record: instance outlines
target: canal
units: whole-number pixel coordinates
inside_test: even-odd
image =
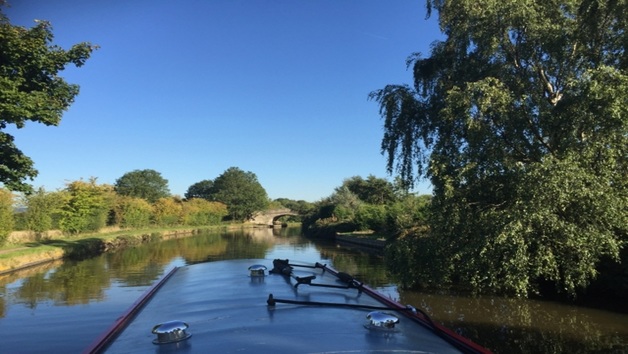
[[[81,261],[53,262],[10,274],[0,276],[0,353],[79,353],[99,335],[151,285],[172,267],[219,260],[248,258],[285,259],[325,263],[350,274],[400,302],[420,307],[434,319],[498,353],[628,353],[628,315],[601,310],[572,306],[546,301],[492,297],[456,296],[446,293],[400,291],[385,269],[383,257],[376,253],[324,242],[314,241],[302,237],[298,228],[278,229],[249,229],[225,232],[207,232],[192,236],[147,244]]]

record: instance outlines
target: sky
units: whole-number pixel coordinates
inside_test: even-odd
[[[57,127],[30,122],[22,129],[7,129],[15,138],[15,145],[32,159],[39,174],[31,184],[52,191],[63,189],[68,182],[95,177],[98,184],[112,184],[127,172],[146,169],[156,170],[166,179],[171,193],[182,197],[190,186],[203,180],[213,180],[231,167],[254,173],[271,199],[284,198],[314,202],[329,196],[348,178],[373,176],[393,180],[386,170],[386,158],[380,150],[384,130],[377,102],[368,99],[368,94],[389,84],[412,84],[412,72],[406,68],[406,59],[417,51],[427,56],[432,42],[442,38],[435,14],[426,21],[424,0],[207,0],[165,1],[157,0],[105,1],[67,0],[10,0],[3,10],[12,24],[31,28],[36,20],[48,20],[52,24],[55,44],[67,49],[78,42],[88,42],[100,46],[80,69],[70,65],[60,75],[67,81],[80,86],[80,92]],[[430,193],[430,182],[421,181],[414,192]]]

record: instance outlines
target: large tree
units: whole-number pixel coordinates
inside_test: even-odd
[[[0,182],[10,189],[16,191],[32,192],[32,186],[25,182],[36,177],[38,172],[34,167],[34,162],[14,145],[14,137],[2,130],[12,125],[20,130],[29,121],[55,126],[59,124],[63,113],[71,105],[79,90],[77,85],[68,83],[58,75],[69,64],[81,67],[96,47],[88,43],[77,44],[66,50],[52,44],[53,37],[51,24],[44,21],[36,21],[36,25],[29,29],[23,27],[11,25],[8,19],[1,11],[3,2],[0,0]]]
[[[431,238],[417,256],[430,260],[430,267],[420,272],[423,281],[454,281],[469,284],[479,289],[505,290],[521,295],[537,292],[541,283],[553,283],[558,291],[574,294],[596,277],[599,261],[606,259],[617,260],[628,236],[628,59],[626,54],[628,1],[576,0],[551,1],[529,0],[488,0],[480,2],[427,0],[428,11],[438,11],[440,27],[447,39],[433,43],[430,56],[412,55],[408,63],[414,72],[414,86],[391,85],[370,94],[379,103],[385,129],[381,151],[387,155],[389,172],[397,172],[408,182],[419,176],[429,176],[434,190]]]
[[[236,167],[231,167],[214,180],[213,192],[211,196],[212,200],[221,202],[227,205],[229,216],[234,220],[242,221],[248,219],[257,211],[265,210],[269,202],[267,194],[265,190],[259,182],[256,175],[251,172],[246,172]]]
[[[210,180],[202,180],[202,181],[195,183],[189,187],[184,196],[187,199],[200,198],[208,200],[212,200],[211,195],[213,192],[214,181]]]
[[[146,169],[142,170],[136,170],[126,173],[115,181],[114,185],[115,191],[120,195],[141,198],[153,203],[157,201],[158,199],[170,196],[170,192],[168,186],[168,180],[164,179],[159,172],[151,169]]]

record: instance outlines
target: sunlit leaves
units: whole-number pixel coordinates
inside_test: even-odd
[[[114,185],[116,193],[121,194],[119,195],[141,198],[151,203],[155,202],[160,198],[168,197],[170,193],[168,186],[168,180],[162,177],[161,173],[151,169],[145,169],[143,170],[136,170],[126,173],[115,181]]]
[[[414,88],[390,85],[370,95],[379,103],[385,131],[381,151],[388,155],[389,171],[397,170],[402,178],[412,180],[416,173],[430,177],[434,190],[431,235],[416,240],[420,255],[429,258],[438,272],[426,270],[418,278],[472,285],[476,289],[498,290],[523,295],[539,291],[539,282],[552,282],[558,291],[574,295],[596,277],[600,260],[617,260],[628,236],[628,76],[625,52],[628,5],[625,1],[601,3],[592,0],[552,2],[491,0],[480,2],[455,1],[428,1],[428,8],[438,11],[441,28],[448,38],[433,45],[430,57],[414,56]]]
[[[243,221],[251,217],[255,211],[265,210],[269,202],[267,194],[265,190],[259,182],[256,175],[250,171],[246,172],[236,167],[230,167],[214,180],[213,192],[211,196],[212,200],[220,202],[227,205],[229,216],[234,220]]]
[[[0,187],[0,245],[2,245],[6,240],[8,236],[12,231],[14,223],[13,214],[13,194],[6,189]]]
[[[88,43],[75,44],[67,51],[52,44],[53,37],[51,25],[45,21],[36,21],[35,26],[29,29],[11,25],[6,17],[0,11],[0,130],[12,124],[17,128],[23,128],[27,121],[37,122],[47,125],[58,125],[64,112],[73,102],[79,90],[78,85],[70,84],[57,75],[69,64],[82,66],[96,47]],[[0,131],[0,182],[11,190],[29,192],[33,189],[25,180],[31,180],[38,174],[31,159],[24,155],[13,143],[13,137]]]

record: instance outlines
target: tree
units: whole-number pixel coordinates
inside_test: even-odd
[[[62,209],[61,214],[60,227],[63,231],[71,234],[75,234],[83,232],[94,232],[106,226],[107,216],[111,206],[113,205],[114,196],[112,187],[108,185],[96,185],[96,178],[92,178],[87,182],[80,180],[69,183],[65,189],[67,199]]]
[[[165,226],[173,226],[182,223],[183,215],[183,211],[182,202],[174,198],[159,198],[153,205],[153,218],[156,225]]]
[[[204,180],[191,185],[183,196],[187,199],[198,198],[206,199],[207,200],[211,200],[211,194],[213,190],[214,182],[211,180]]]
[[[345,180],[343,183],[350,191],[357,195],[360,200],[367,203],[380,205],[389,203],[395,201],[395,191],[392,183],[382,178],[378,178],[372,175],[369,175],[366,180],[359,176],[355,176]]]
[[[227,205],[229,216],[234,220],[242,221],[248,219],[257,211],[265,210],[269,202],[267,194],[265,190],[258,181],[257,176],[251,172],[245,172],[236,167],[231,167],[214,180],[214,191],[212,194],[212,200],[221,202]]]
[[[26,225],[27,229],[33,231],[38,234],[40,234],[50,230],[55,226],[55,222],[63,206],[64,201],[63,192],[46,192],[43,188],[39,188],[33,193],[25,197],[27,209],[26,208],[25,217]]]
[[[114,186],[116,192],[120,195],[141,198],[153,203],[159,199],[162,198],[168,197],[170,194],[168,186],[168,180],[164,179],[159,172],[151,169],[146,169],[142,170],[136,170],[126,173],[115,181]]]
[[[60,122],[63,112],[68,109],[79,92],[78,85],[68,83],[57,75],[70,63],[78,67],[82,66],[96,47],[88,43],[79,43],[66,50],[52,44],[53,36],[51,24],[45,21],[36,21],[36,25],[29,29],[23,27],[11,25],[7,17],[0,10],[0,180],[9,190],[31,192],[32,188],[25,180],[32,180],[38,174],[33,161],[14,145],[14,136],[2,131],[10,124],[21,130],[27,121],[42,123],[49,126],[57,126]]]
[[[0,245],[4,244],[9,235],[13,229],[14,224],[13,195],[9,190],[0,187]]]
[[[153,212],[152,207],[145,199],[126,196],[117,196],[115,204],[113,207],[113,214],[116,224],[123,228],[141,228],[146,227],[150,224],[151,218]]]
[[[440,281],[454,281],[468,284],[478,289],[502,290],[522,295],[538,292],[540,283],[551,282],[560,291],[573,295],[595,278],[600,260],[607,258],[617,260],[628,235],[628,59],[625,52],[628,36],[626,29],[628,6],[626,1],[601,2],[592,0],[575,0],[558,2],[494,0],[481,2],[427,0],[428,12],[436,10],[446,39],[434,43],[429,58],[416,54],[408,59],[414,74],[414,87],[393,84],[370,94],[379,103],[385,131],[381,148],[388,158],[388,172],[396,171],[406,181],[411,182],[417,176],[429,176],[433,189],[430,247],[423,247],[419,256],[431,260],[430,278]]]

